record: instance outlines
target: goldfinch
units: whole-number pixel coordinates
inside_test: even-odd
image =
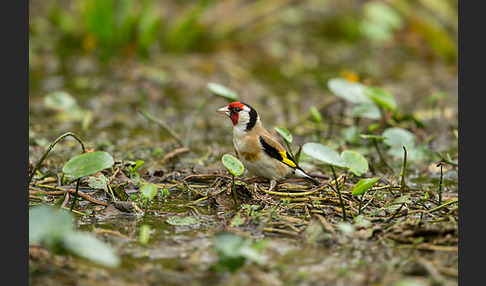
[[[243,164],[248,171],[257,176],[270,180],[270,190],[274,189],[278,181],[288,175],[295,175],[309,180],[316,184],[321,184],[311,177],[301,168],[297,164],[293,158],[288,154],[284,148],[264,127],[261,122],[258,114],[254,108],[247,104],[242,102],[233,102],[226,106],[216,110],[216,112],[229,116],[234,126],[233,131],[233,140],[236,156]]]

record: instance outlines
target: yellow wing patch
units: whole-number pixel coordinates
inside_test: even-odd
[[[291,160],[287,157],[287,155],[286,151],[280,151],[279,153],[281,154],[282,158],[282,162],[288,165],[293,168],[297,167],[297,165]]]

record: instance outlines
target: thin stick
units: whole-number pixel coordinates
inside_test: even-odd
[[[407,155],[407,151],[405,146],[402,146],[404,151],[404,157],[402,170],[401,185],[400,191],[402,195],[404,193],[405,181],[406,173]]]
[[[440,177],[439,184],[438,201],[440,205],[442,202],[442,190],[443,172],[443,168],[442,166],[446,163],[442,161],[435,166],[439,167],[440,165]]]
[[[61,140],[68,136],[70,136],[76,139],[81,145],[82,149],[82,153],[86,152],[85,146],[81,139],[75,134],[72,132],[67,132],[58,137],[55,141],[54,140],[46,150],[43,155],[37,163],[32,171],[29,176],[29,186],[31,182],[34,175],[37,171],[47,156],[57,143]]]
[[[452,200],[437,207],[429,210],[427,211],[430,213],[434,212],[442,208],[451,204],[459,202],[458,201],[458,199],[454,199],[456,200]]]
[[[180,147],[184,147],[184,145],[180,138],[180,136],[165,122],[158,118],[157,118],[149,113],[145,110],[141,108],[140,107],[139,112],[139,113],[148,120],[160,126],[166,130],[172,138],[176,140],[176,141]]]
[[[37,188],[29,187],[29,193],[34,194],[41,193],[47,195],[57,196],[58,195],[62,195],[67,192],[75,194],[76,190],[75,189],[71,189],[63,190],[60,189],[55,191],[45,191]],[[95,199],[82,191],[79,191],[79,196],[93,203],[105,206],[108,204],[104,202],[96,199]]]

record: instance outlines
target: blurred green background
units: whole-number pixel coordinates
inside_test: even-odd
[[[96,147],[115,152],[120,150],[114,146],[126,146],[137,137],[140,141],[136,144],[157,143],[164,151],[174,148],[162,132],[155,132],[137,112],[139,107],[166,121],[177,130],[190,129],[185,141],[209,144],[215,140],[231,145],[228,124],[213,111],[224,105],[225,101],[212,95],[206,87],[208,82],[218,82],[238,92],[241,100],[251,104],[259,111],[267,128],[277,125],[286,126],[298,136],[306,134],[308,130],[300,128],[299,117],[332,96],[326,84],[330,78],[341,77],[371,85],[380,86],[392,93],[396,100],[403,119],[412,116],[414,120],[399,122],[401,127],[410,129],[423,141],[432,136],[431,146],[435,151],[448,150],[456,146],[452,132],[457,132],[458,36],[458,1],[445,0],[343,1],[310,0],[298,1],[185,1],[119,0],[50,1],[30,0],[29,5],[29,37],[30,147],[46,144],[41,137],[51,138],[65,131],[77,132]],[[336,103],[321,109],[325,130],[332,116],[343,125],[354,124],[342,119],[343,107]],[[69,97],[53,97],[53,92],[67,92]],[[129,156],[124,148],[118,155]],[[306,141],[297,136],[297,144]],[[67,102],[49,104],[57,100]]]

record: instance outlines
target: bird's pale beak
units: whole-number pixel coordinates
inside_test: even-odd
[[[229,116],[230,116],[230,111],[228,107],[229,106],[225,106],[225,107],[218,109],[215,111],[221,114],[223,114]]]

